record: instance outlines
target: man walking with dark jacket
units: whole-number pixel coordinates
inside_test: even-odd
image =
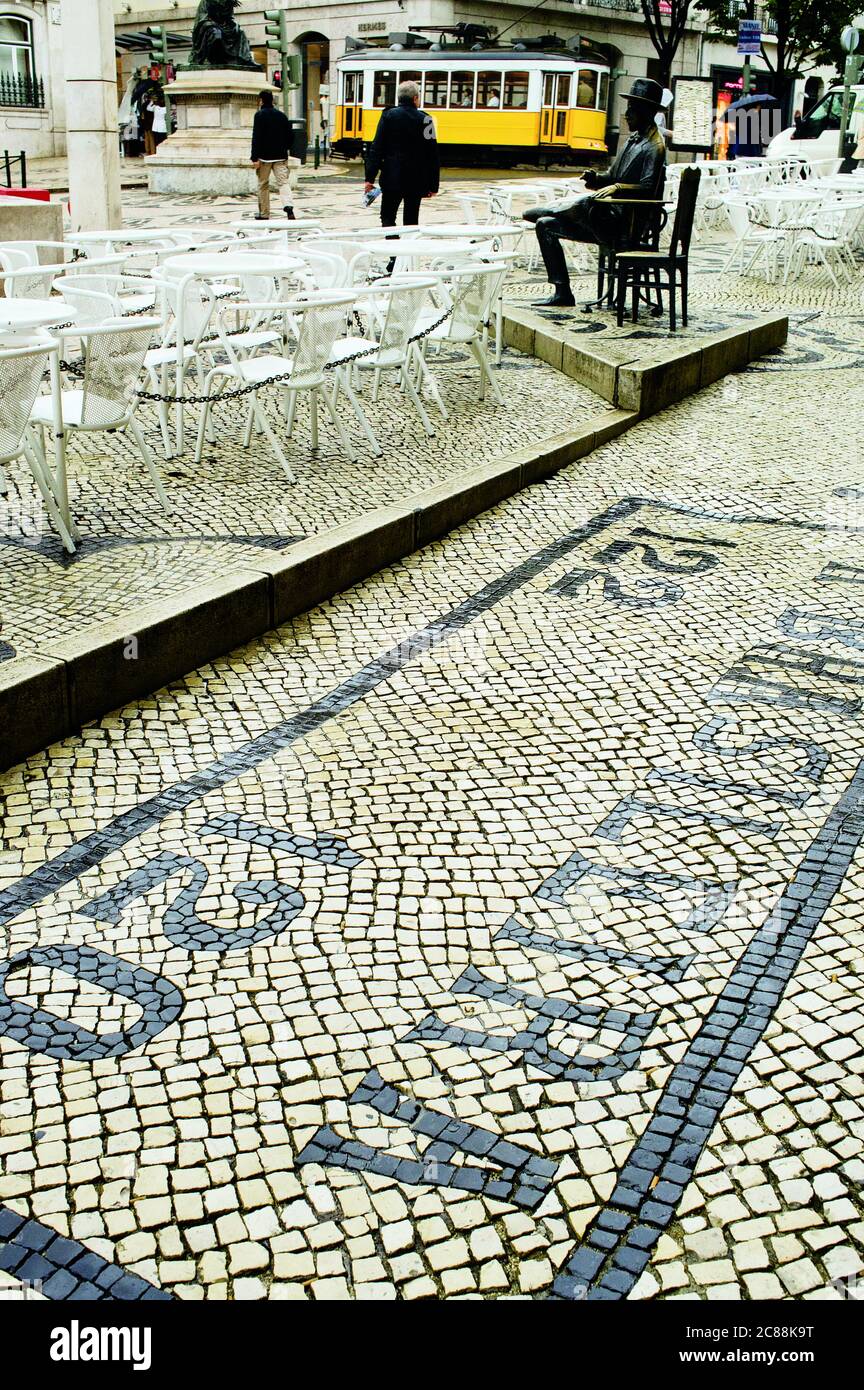
[[[380,174],[382,226],[395,226],[400,202],[403,209],[403,226],[417,225],[421,200],[435,195],[439,188],[439,156],[434,127],[431,117],[419,107],[420,91],[416,83],[407,80],[397,88],[398,105],[382,112],[374,140],[367,154],[365,167],[366,191],[371,192],[376,178]]]
[[[259,210],[255,220],[268,220],[270,215],[270,173],[275,177],[279,192],[284,200],[283,206],[288,219],[294,219],[288,160],[291,140],[291,123],[283,113],[274,107],[272,90],[259,93],[259,109],[256,113],[253,125],[251,159],[258,175],[258,202]]]

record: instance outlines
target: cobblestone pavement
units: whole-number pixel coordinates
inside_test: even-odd
[[[861,318],[833,302],[783,353],[690,399],[275,634],[112,716],[3,777],[5,842],[0,862],[0,1161],[0,1267],[7,1281],[42,1278],[45,1297],[378,1299],[438,1297],[843,1299],[862,1269],[862,782],[864,469],[859,454],[862,384],[854,348]]]
[[[171,500],[173,512],[167,516],[155,500],[152,487],[127,436],[104,433],[69,439],[70,500],[84,539],[73,556],[67,555],[48,521],[25,463],[9,467],[9,490],[0,496],[0,661],[39,650],[50,639],[135,610],[139,605],[178,593],[240,564],[249,548],[268,553],[444,481],[534,440],[539,442],[609,407],[588,389],[535,359],[508,350],[496,375],[509,409],[479,398],[477,366],[458,349],[445,349],[429,359],[451,418],[445,422],[429,401],[435,437],[427,438],[411,406],[386,379],[377,406],[367,385],[360,395],[384,452],[377,459],[344,404],[339,411],[359,453],[355,464],[345,458],[329,420],[321,419],[321,448],[313,455],[308,448],[307,406],[301,401],[294,443],[285,447],[299,478],[292,487],[267,449],[242,447],[246,413],[241,402],[214,410],[218,446],[207,446],[200,466],[193,462],[198,408],[187,409],[187,452],[168,463],[164,459],[155,407],[142,407],[139,416]],[[249,214],[251,199],[153,199],[142,191],[126,194],[126,220],[129,225],[221,225]],[[314,213],[332,227],[377,225],[377,219],[361,210],[356,181],[334,174],[301,188],[297,212]],[[458,205],[449,197],[428,209],[429,220],[458,217]],[[275,428],[280,430],[280,402],[273,400],[267,409]]]
[[[351,419],[343,415],[360,455],[353,465],[344,458],[328,422],[322,425],[320,450],[313,456],[306,447],[306,423],[302,408],[293,455],[299,482],[288,486],[275,458],[242,448],[243,412],[233,405],[216,410],[219,447],[207,448],[201,465],[194,465],[195,407],[189,410],[186,454],[165,463],[155,410],[145,406],[139,414],[175,511],[163,513],[126,437],[107,434],[72,437],[69,449],[70,492],[83,539],[74,556],[68,556],[49,524],[26,465],[9,468],[9,488],[0,498],[0,661],[44,649],[46,643],[112,617],[133,616],[137,607],[205,582],[240,564],[249,549],[270,553],[447,479],[532,441],[541,441],[607,407],[591,391],[536,360],[508,350],[496,375],[509,406],[505,410],[477,397],[477,369],[454,350],[434,358],[434,368],[451,416],[445,423],[430,405],[436,437],[428,439],[394,387],[385,388],[377,407],[364,392],[364,402],[385,453],[377,460]],[[816,369],[855,364],[862,359],[862,316],[851,291],[825,293],[817,276],[795,287],[795,305],[809,294],[812,301],[793,309],[792,335],[782,365]],[[721,272],[726,245],[715,235],[697,254],[691,329],[679,335],[681,342],[777,308],[777,288]],[[126,221],[131,225],[221,225],[250,215],[250,199],[151,198],[143,189],[126,192]],[[355,177],[334,172],[301,184],[297,211],[318,216],[331,227],[375,225],[374,217],[360,208]],[[618,330],[610,315],[555,315],[548,316],[592,340],[634,336],[668,342],[667,330],[650,320]],[[448,180],[448,192],[424,207],[424,219],[445,221],[461,215],[452,192],[472,188],[476,180]],[[518,269],[507,294],[515,302],[530,302],[547,291],[541,272]],[[576,281],[580,294],[591,294],[590,276]],[[773,370],[778,363],[766,360],[762,370]]]

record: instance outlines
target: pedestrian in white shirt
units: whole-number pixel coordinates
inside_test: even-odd
[[[148,110],[152,113],[153,119],[152,128],[155,144],[159,146],[167,137],[167,112],[164,99],[161,95],[148,104]]]

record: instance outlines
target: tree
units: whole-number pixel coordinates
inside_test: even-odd
[[[691,0],[641,0],[641,7],[652,43],[658,56],[660,67],[660,80],[665,87],[671,87],[671,70],[677,51],[685,32],[691,6]]]
[[[842,52],[839,41],[841,31],[858,11],[860,0],[766,0],[762,7],[764,33],[764,16],[773,21],[772,34],[776,42],[774,58],[763,42],[761,56],[774,78],[773,87],[774,94],[786,107],[795,80],[806,61],[812,66],[833,63],[842,67]],[[740,0],[737,10],[733,0],[698,0],[697,9],[707,13],[712,29],[731,40],[737,36],[739,19],[753,14],[753,7]]]

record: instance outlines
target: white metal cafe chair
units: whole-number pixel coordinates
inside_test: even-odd
[[[2,466],[22,457],[26,459],[51,521],[58,532],[65,548],[71,553],[75,548],[74,539],[65,524],[54,494],[51,474],[44,451],[30,427],[31,418],[39,396],[39,391],[51,354],[59,353],[59,345],[40,336],[18,347],[0,347],[0,397],[2,404],[0,411],[0,492],[5,490]],[[51,407],[50,398],[46,398],[49,416]]]
[[[334,345],[330,358],[335,378],[332,399],[334,408],[340,393],[345,395],[374,453],[379,457],[382,450],[354,389],[358,376],[373,374],[373,401],[377,401],[384,376],[395,376],[419,415],[426,434],[431,437],[435,433],[412,377],[412,350],[411,341],[430,293],[439,283],[435,277],[397,276],[355,291],[355,311],[366,329],[365,335],[341,337]],[[443,404],[433,379],[433,393],[442,410]]]
[[[248,447],[254,429],[265,436],[290,483],[297,480],[258,397],[260,392],[272,386],[284,395],[288,438],[292,432],[298,394],[308,393],[310,401],[310,434],[312,450],[318,448],[318,403],[323,401],[345,453],[352,459],[356,456],[330,396],[324,376],[336,342],[345,324],[346,313],[354,301],[354,293],[313,291],[301,297],[246,305],[248,309],[266,314],[271,323],[283,322],[283,353],[262,353],[255,357],[239,358],[232,345],[230,334],[222,330],[229,305],[219,305],[215,317],[226,360],[213,366],[206,376],[204,392],[208,399],[201,413],[195,458],[200,463],[211,407],[219,402],[220,392],[241,386],[252,386],[245,438]]]
[[[824,268],[835,288],[839,288],[839,277],[850,282],[858,271],[854,251],[858,229],[864,215],[864,200],[845,199],[835,203],[823,205],[810,215],[808,227],[796,229],[787,264],[786,277],[800,275],[806,263]]]
[[[273,299],[276,295],[276,278],[267,276],[238,277],[235,281],[215,282],[201,279],[181,265],[167,263],[152,275],[158,288],[163,315],[167,325],[163,348],[172,348],[174,357],[176,396],[182,396],[188,364],[204,359],[210,362],[223,351],[226,339],[236,357],[248,357],[280,341],[281,333],[272,328],[263,312],[253,312],[240,297],[245,290],[247,299]],[[183,453],[185,446],[184,406],[179,400],[175,406],[176,451]],[[216,316],[220,303],[225,309],[227,321],[228,305],[235,318],[233,330]]]
[[[428,377],[429,368],[424,351],[427,343],[466,348],[480,369],[480,398],[485,399],[487,385],[496,403],[503,406],[504,399],[491,373],[486,343],[489,324],[494,316],[495,305],[507,275],[511,257],[508,253],[498,253],[485,258],[489,261],[442,272],[444,279],[444,293],[440,304],[423,310],[417,326],[418,333],[430,328],[417,353],[418,364],[424,380]],[[449,309],[449,317],[437,327],[430,327],[441,316],[442,306]]]
[[[144,371],[148,378],[149,391],[168,397],[169,391],[169,373],[174,369],[174,394],[179,397],[183,392],[185,375],[191,367],[197,369],[198,358],[196,350],[192,345],[175,342],[172,330],[162,319],[159,345],[148,349],[144,359]],[[99,326],[124,316],[124,306],[120,297],[93,287],[94,276],[69,276],[55,280],[55,288],[76,312],[75,328]],[[169,461],[174,455],[169,423],[168,401],[161,400],[156,402],[165,458]]]
[[[743,197],[729,197],[726,201],[726,211],[735,239],[733,246],[722,268],[726,272],[737,262],[737,269],[741,275],[747,275],[759,261],[763,262],[766,280],[773,282],[777,276],[781,254],[785,251],[786,235],[782,229],[761,227],[751,223],[751,206]]]
[[[138,403],[137,390],[153,333],[162,326],[157,318],[140,318],[133,320],[120,319],[101,325],[75,329],[75,336],[81,338],[84,351],[83,374],[80,388],[61,391],[63,427],[74,434],[101,431],[128,431],[134,441],[160,501],[166,511],[170,511],[170,504],[135,414]],[[30,418],[32,424],[38,427],[35,436],[40,464],[47,471],[44,433],[53,427],[52,400],[46,396],[35,399]]]

